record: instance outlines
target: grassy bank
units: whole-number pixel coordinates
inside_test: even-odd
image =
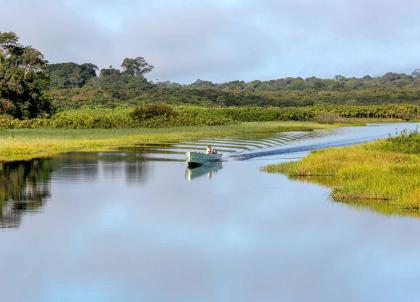
[[[420,216],[420,133],[404,133],[400,136],[357,146],[341,148],[334,148],[313,152],[300,161],[266,166],[262,169],[270,173],[283,173],[288,175],[292,178],[321,184],[333,188],[332,193],[333,200],[350,203],[354,205],[369,207],[380,212],[391,214],[396,213]]]
[[[336,126],[311,122],[265,122],[261,123],[251,122],[225,126],[160,128],[154,129],[147,128],[129,129],[12,129],[6,129],[0,130],[0,161],[7,161],[49,156],[62,152],[77,151],[101,151],[111,149],[115,147],[126,146],[143,143],[176,142],[214,136],[220,137],[227,136],[238,136],[246,134],[259,133],[270,133],[282,131],[293,131],[298,130],[307,131],[317,129],[324,129],[331,128]]]

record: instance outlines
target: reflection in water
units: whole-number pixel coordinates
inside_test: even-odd
[[[46,199],[50,194],[50,181],[52,169],[52,160],[38,160],[16,162],[0,164],[0,227],[4,228],[15,227],[19,226],[22,213],[36,211],[44,205]]]
[[[143,183],[146,181],[148,173],[146,167],[145,163],[144,161],[140,161],[136,160],[138,161],[132,161],[125,163],[125,171],[127,182],[131,184],[138,184]]]
[[[217,171],[222,169],[223,167],[222,163],[220,162],[216,162],[218,163],[209,163],[196,168],[186,168],[185,174],[186,180],[191,181],[202,176],[207,175],[209,179],[213,179],[212,178],[216,173],[217,175]]]
[[[64,154],[52,159],[37,159],[29,161],[21,161],[6,163],[0,163],[0,228],[10,228],[19,227],[21,220],[21,216],[25,213],[39,211],[45,204],[47,199],[51,195],[50,190],[52,173],[54,173],[56,181],[67,181],[87,183],[97,181],[99,175],[109,178],[113,178],[117,179],[124,175],[128,183],[133,183],[137,184],[144,183],[147,177],[147,169],[143,158],[132,154],[112,153],[72,153],[70,154]]]
[[[76,153],[64,154],[54,159],[55,165],[55,175],[57,179],[64,180],[86,182],[93,182],[97,181],[98,177],[103,176],[107,177],[111,179],[119,178],[124,175],[128,183],[142,183],[146,181],[147,175],[147,170],[144,157],[137,153],[106,152],[101,152],[99,153]]]

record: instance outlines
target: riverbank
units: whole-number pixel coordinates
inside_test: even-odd
[[[367,206],[379,212],[390,214],[407,214],[420,216],[420,133],[402,133],[400,136],[357,146],[330,149],[313,152],[302,160],[295,162],[291,162],[266,166],[263,170],[270,173],[280,173],[287,174],[291,178],[320,184],[332,188],[332,198],[336,201],[346,202],[358,206]]]
[[[223,126],[203,127],[205,126],[189,127],[163,128],[111,129],[6,129],[0,130],[0,161],[27,160],[35,158],[51,156],[62,152],[83,151],[103,151],[118,147],[128,146],[136,144],[147,143],[161,143],[185,141],[215,136],[220,137],[232,136],[256,133],[269,135],[270,133],[286,131],[309,131],[317,129],[327,129],[342,126],[342,124],[322,124],[314,122],[252,122]]]

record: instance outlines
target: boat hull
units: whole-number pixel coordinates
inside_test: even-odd
[[[221,162],[222,160],[222,154],[208,154],[196,152],[187,152],[186,155],[186,161],[189,167],[194,168],[194,167],[198,167],[207,163],[212,163]]]

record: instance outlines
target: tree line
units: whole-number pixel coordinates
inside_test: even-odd
[[[410,74],[389,72],[381,76],[373,77],[368,75],[359,78],[355,77],[346,77],[338,75],[331,79],[325,79],[314,77],[303,78],[299,77],[290,77],[272,80],[264,81],[257,80],[248,82],[242,81],[233,81],[221,83],[215,83],[198,79],[194,83],[184,85],[174,82],[167,81],[163,82],[148,82],[149,87],[164,89],[177,89],[181,88],[221,90],[226,91],[270,92],[281,91],[328,91],[359,90],[371,88],[420,88],[420,69],[416,69]],[[124,76],[136,76],[145,79],[144,75],[153,70],[154,67],[146,62],[144,58],[140,57],[134,59],[126,58],[121,65],[123,70],[116,69],[111,66],[109,68],[100,70],[99,75],[97,75],[98,68],[95,64],[89,63],[82,64],[70,63],[49,64],[49,68],[51,79],[51,84],[53,88],[80,88],[87,84],[92,86],[92,83],[88,83],[88,79],[94,79],[98,77],[112,82],[119,81]]]

